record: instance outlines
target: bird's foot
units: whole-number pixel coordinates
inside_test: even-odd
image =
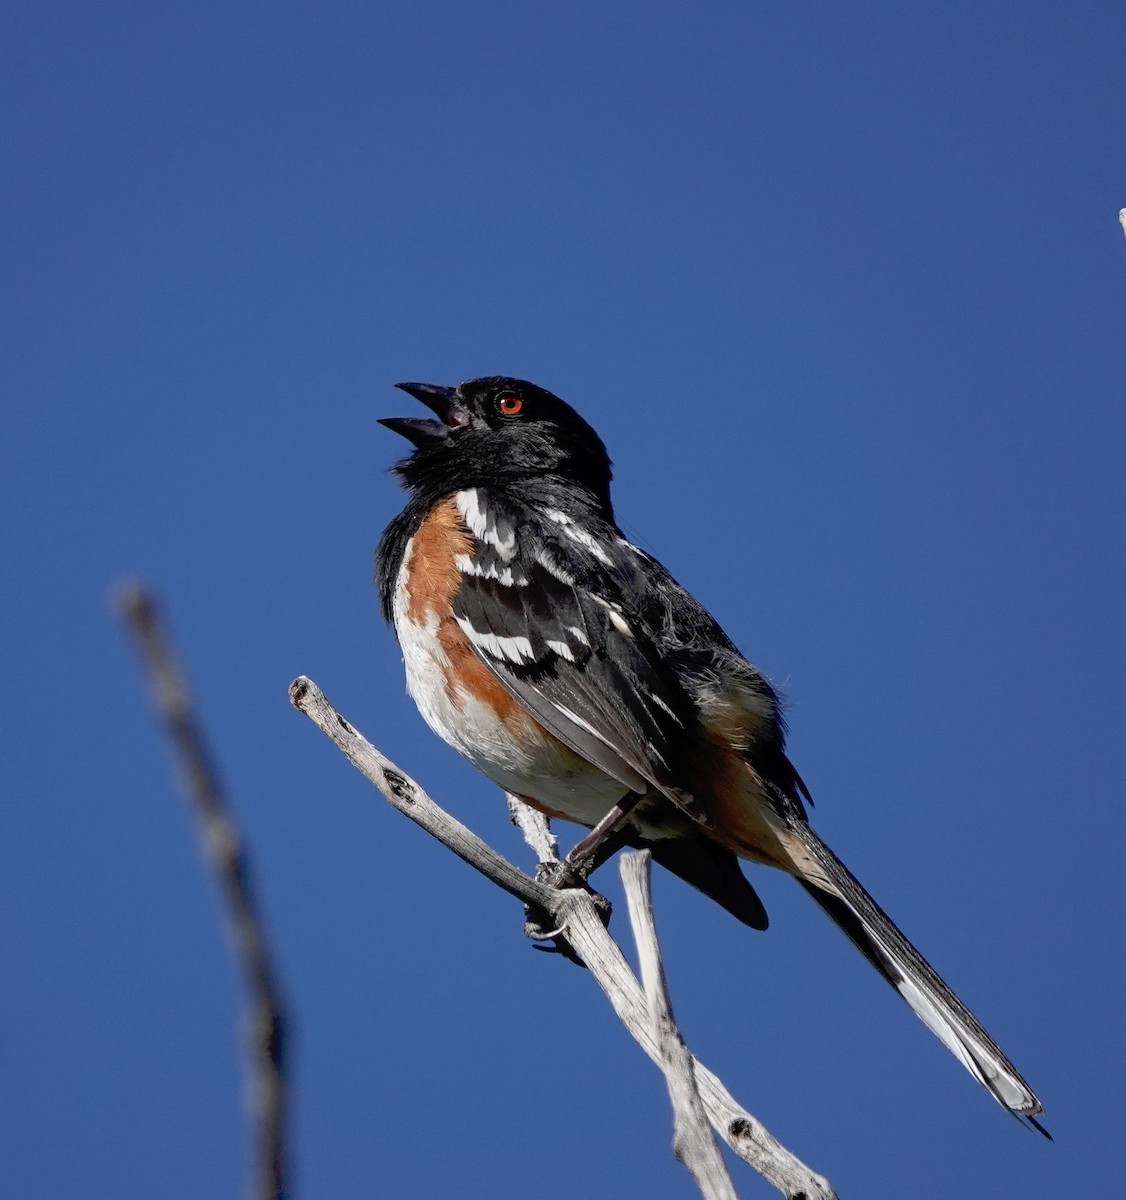
[[[525,905],[525,934],[537,945],[533,948],[548,953],[559,953],[580,965],[584,965],[569,942],[565,921],[561,926],[556,917],[544,907],[536,905]],[[580,889],[586,892],[603,924],[608,926],[612,909],[610,901],[590,886],[583,870],[568,859],[537,864],[536,880],[556,890]]]

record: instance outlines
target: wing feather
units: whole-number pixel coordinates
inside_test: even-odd
[[[551,531],[524,521],[520,521],[516,552],[506,560],[509,576],[495,570],[490,546],[481,542],[461,575],[461,586],[454,600],[454,613],[478,657],[540,723],[574,751],[636,792],[656,788],[699,821],[704,818],[692,794],[682,786],[681,762],[687,729],[693,720],[691,705],[623,596],[615,594],[602,577],[591,578],[591,567],[600,575],[613,546],[551,543]]]

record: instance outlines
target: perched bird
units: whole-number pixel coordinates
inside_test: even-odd
[[[654,858],[753,928],[767,928],[764,906],[739,867],[739,858],[776,867],[792,875],[998,1103],[1039,1129],[1040,1100],[991,1037],[811,827],[804,807],[809,793],[785,752],[785,727],[778,696],[766,678],[744,658],[712,617],[655,559],[629,542],[616,525],[610,497],[611,463],[601,438],[573,408],[546,390],[520,379],[487,376],[451,388],[415,383],[396,385],[426,405],[438,419],[391,418],[381,421],[415,446],[393,469],[409,492],[409,502],[382,535],[377,554],[377,581],[384,617],[393,624],[403,653],[408,690],[429,726],[494,782],[548,815],[591,828],[577,862],[581,872],[624,844],[650,847]]]

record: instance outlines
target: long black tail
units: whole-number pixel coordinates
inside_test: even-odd
[[[966,1068],[1005,1108],[1025,1119],[1044,1136],[1050,1136],[1034,1118],[1043,1111],[1040,1101],[998,1045],[839,859],[807,824],[797,830],[805,848],[821,869],[819,873],[833,890],[799,877],[804,888]]]

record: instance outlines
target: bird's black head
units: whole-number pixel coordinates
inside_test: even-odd
[[[380,422],[415,444],[414,454],[395,465],[394,471],[414,493],[433,499],[452,491],[481,486],[502,486],[548,477],[586,492],[609,512],[610,459],[601,440],[588,423],[563,400],[530,382],[494,375],[467,381],[455,388],[415,383],[402,383],[395,385],[425,404],[439,419],[387,418]]]

